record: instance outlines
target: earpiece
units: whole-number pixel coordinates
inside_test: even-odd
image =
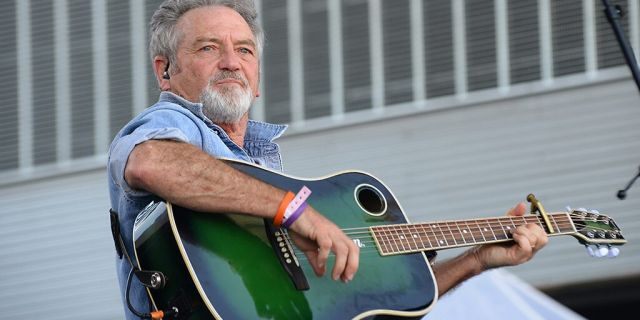
[[[168,72],[169,67],[169,63],[167,61],[167,64],[163,73],[162,78],[166,80],[169,80],[170,78],[170,76]]]

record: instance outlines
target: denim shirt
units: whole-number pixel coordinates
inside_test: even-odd
[[[249,121],[244,141],[244,149],[233,142],[223,129],[216,125],[204,115],[202,104],[188,101],[170,92],[162,92],[158,102],[141,113],[124,126],[114,139],[110,147],[107,171],[111,205],[114,210],[118,212],[122,237],[129,254],[133,258],[133,225],[137,214],[149,203],[160,199],[148,192],[131,188],[124,179],[125,165],[130,154],[136,145],[151,139],[165,139],[186,142],[196,146],[212,156],[241,160],[257,164],[272,169],[282,171],[282,163],[278,145],[272,141],[282,135],[287,126],[253,121]],[[150,301],[142,284],[134,277],[130,290],[130,300],[134,308],[140,312],[150,312]],[[116,265],[122,299],[127,319],[138,319],[129,311],[125,297],[127,278],[131,267],[125,258],[116,258]]]

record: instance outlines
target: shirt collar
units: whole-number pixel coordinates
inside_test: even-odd
[[[255,141],[270,142],[280,137],[288,127],[287,125],[275,124],[253,120],[249,120],[245,137],[245,142]],[[168,91],[163,91],[160,95],[159,101],[175,103],[187,109],[203,121],[209,126],[214,126],[221,130],[222,129],[205,116],[203,110],[203,105],[200,103],[195,103]]]

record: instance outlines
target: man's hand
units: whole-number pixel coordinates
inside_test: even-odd
[[[518,265],[530,260],[534,255],[538,251],[548,243],[548,237],[542,228],[535,224],[525,224],[517,227],[512,233],[514,242],[503,243],[499,244],[491,244],[479,246],[473,249],[474,255],[484,270],[497,267]],[[525,203],[520,203],[507,212],[507,216],[521,216],[525,214],[526,208]]]
[[[352,280],[358,268],[359,260],[359,247],[333,223],[309,206],[303,213],[290,227],[290,234],[296,245],[304,252],[313,268],[316,275],[320,276],[324,275],[330,251],[335,254],[335,262],[332,273],[332,278],[335,280],[341,279],[345,283]]]

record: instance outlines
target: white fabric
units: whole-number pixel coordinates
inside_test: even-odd
[[[584,320],[585,318],[508,272],[496,269],[482,274],[467,281],[439,299],[432,311],[422,319],[427,320],[445,319],[449,320],[464,319],[484,319],[499,320],[503,319],[544,320],[550,319],[567,320]]]

